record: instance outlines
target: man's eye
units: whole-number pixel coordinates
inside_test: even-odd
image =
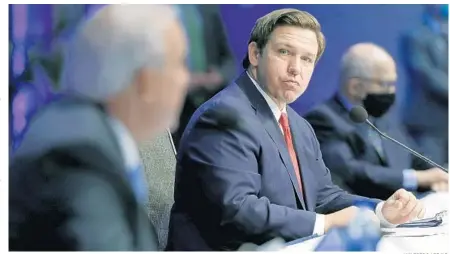
[[[308,63],[313,63],[313,61],[310,57],[304,56],[301,58],[304,62],[305,61]]]
[[[279,52],[281,55],[288,55],[289,53],[289,51],[285,49],[280,49]]]

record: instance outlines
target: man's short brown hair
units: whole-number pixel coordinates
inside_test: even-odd
[[[255,24],[251,32],[251,35],[248,44],[252,42],[256,43],[260,51],[265,47],[273,31],[279,26],[298,26],[298,27],[311,30],[316,33],[318,44],[318,50],[316,59],[316,63],[323,53],[325,48],[325,39],[323,33],[322,34],[320,24],[314,16],[307,12],[294,9],[281,9],[273,11],[258,19]],[[248,52],[243,60],[242,65],[246,70],[250,65]]]

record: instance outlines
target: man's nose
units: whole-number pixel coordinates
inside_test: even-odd
[[[302,71],[302,67],[300,62],[301,60],[297,58],[295,58],[291,60],[289,64],[288,71],[289,74],[295,77],[299,75],[303,80]]]

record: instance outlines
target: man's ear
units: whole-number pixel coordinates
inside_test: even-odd
[[[154,70],[144,69],[140,69],[136,74],[135,78],[134,79],[134,85],[129,87],[135,89],[131,92],[138,94],[137,95],[139,98],[147,103],[151,103],[155,100],[153,91],[154,87],[151,86],[155,83],[156,83],[159,78],[159,75]],[[149,84],[148,80],[157,81],[155,82],[151,82],[151,84]]]
[[[357,78],[352,78],[347,81],[347,86],[348,94],[354,99],[361,100],[363,95],[364,91],[362,91],[363,87],[362,86],[361,80],[360,80]]]
[[[248,46],[248,53],[249,61],[252,66],[258,66],[259,60],[261,56],[259,51],[258,46],[256,42],[251,42]]]

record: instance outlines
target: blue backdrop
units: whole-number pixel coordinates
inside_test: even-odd
[[[237,60],[237,68],[241,70],[241,61],[247,50],[247,42],[251,29],[258,18],[275,9],[293,7],[307,11],[314,15],[320,22],[327,41],[327,46],[325,52],[316,69],[309,87],[304,95],[292,105],[299,113],[303,113],[316,104],[330,97],[336,90],[340,59],[344,51],[353,44],[360,42],[373,42],[386,48],[398,62],[400,100],[402,88],[406,85],[406,79],[399,53],[398,44],[400,34],[405,31],[417,27],[422,21],[422,5],[323,5],[221,5],[223,19],[232,50]],[[14,5],[15,9],[12,13],[13,29],[9,29],[16,47],[13,53],[14,66],[20,74],[24,66],[24,62],[21,58],[26,48],[37,47],[42,50],[53,44],[52,33],[60,22],[76,24],[84,12],[95,9],[102,5]]]
[[[399,37],[403,31],[417,27],[422,21],[422,5],[416,5],[247,5],[221,5],[223,18],[228,34],[230,44],[238,62],[239,71],[241,69],[241,61],[247,50],[247,41],[252,27],[257,18],[275,9],[292,7],[307,11],[316,17],[321,24],[327,43],[325,53],[319,62],[306,93],[292,105],[299,113],[303,113],[316,104],[330,97],[337,88],[337,84],[340,58],[346,49],[353,44],[360,42],[373,42],[387,49],[397,61],[399,73],[398,92],[406,83],[406,79],[398,47]]]

